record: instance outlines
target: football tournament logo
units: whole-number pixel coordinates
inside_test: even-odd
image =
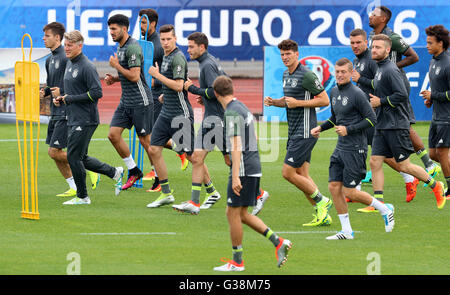
[[[334,68],[333,63],[326,59],[320,56],[307,56],[307,57],[300,59],[300,63],[308,68],[315,73],[317,77],[327,93],[329,94],[332,88],[336,85],[336,81],[334,75]],[[329,105],[325,107],[316,108],[316,112],[319,113],[324,111],[331,107]]]

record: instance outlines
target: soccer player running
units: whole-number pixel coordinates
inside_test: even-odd
[[[122,94],[119,105],[116,109],[111,122],[108,138],[128,168],[128,181],[123,185],[122,190],[128,189],[138,180],[143,177],[143,173],[137,166],[131,154],[128,146],[123,139],[122,134],[125,128],[130,129],[134,126],[140,143],[146,152],[149,158],[150,138],[153,122],[153,101],[151,91],[147,84],[144,74],[143,67],[144,67],[142,50],[138,42],[128,34],[129,20],[125,15],[117,14],[112,16],[108,19],[108,23],[110,34],[113,40],[119,44],[117,53],[110,57],[109,62],[110,66],[117,70],[119,76],[114,76],[110,74],[106,74],[105,81],[107,85],[111,85],[117,82],[121,83]]]
[[[404,83],[408,93],[408,99],[407,103],[408,111],[408,115],[410,122],[410,135],[414,150],[416,154],[421,160],[428,173],[434,177],[441,171],[441,168],[433,162],[424,146],[422,139],[412,127],[412,124],[415,124],[415,118],[412,106],[409,98],[410,92],[410,85],[404,69],[406,67],[417,62],[419,58],[415,50],[406,43],[399,35],[395,33],[387,25],[392,15],[391,11],[386,6],[377,6],[369,16],[369,26],[374,29],[369,33],[369,48],[371,44],[372,37],[377,34],[384,34],[390,37],[392,43],[392,47],[388,58],[400,69]],[[409,194],[412,198],[407,198],[408,203],[414,197],[419,181],[410,175],[402,174],[407,185],[406,189],[414,192]],[[412,183],[412,185],[408,185],[408,183]]]
[[[336,147],[330,158],[329,173],[329,190],[332,194],[333,200],[342,228],[340,232],[325,239],[330,240],[354,239],[354,234],[350,222],[346,200],[346,196],[352,200],[375,207],[380,211],[384,221],[386,232],[392,232],[394,225],[394,207],[390,204],[385,204],[377,200],[366,192],[357,190],[356,187],[364,176],[366,172],[367,144],[367,136],[365,131],[376,124],[376,116],[364,92],[351,82],[353,67],[352,62],[345,57],[337,61],[335,65],[335,73],[337,84],[330,92],[331,102],[331,117],[321,125],[312,129],[311,134],[318,139],[320,132],[333,128],[339,137]]]
[[[64,93],[61,97],[59,87],[53,91],[54,98],[53,103],[57,106],[65,103],[68,120],[68,140],[67,157],[75,182],[77,189],[77,196],[62,204],[69,205],[90,204],[91,202],[86,189],[86,169],[106,175],[116,181],[115,186],[115,194],[118,195],[121,191],[123,172],[123,167],[114,167],[102,162],[95,158],[88,156],[88,148],[91,138],[99,124],[99,115],[97,105],[98,101],[102,96],[102,90],[100,80],[97,71],[95,67],[82,52],[84,38],[79,31],[75,30],[64,34],[64,47],[66,55],[68,59],[64,76]]]
[[[450,163],[449,158],[450,136],[450,58],[447,51],[450,43],[449,32],[443,25],[435,25],[426,28],[427,40],[427,50],[433,57],[430,63],[429,72],[430,86],[431,90],[423,90],[421,94],[427,107],[433,107],[432,119],[429,131],[429,144],[430,156],[433,160],[438,161],[441,165],[447,185],[447,189],[445,195],[448,201],[450,198]]]
[[[365,92],[366,96],[370,101],[370,94],[374,94],[373,81],[378,67],[376,61],[372,59],[372,55],[370,50],[368,47],[367,35],[365,31],[361,29],[355,29],[350,34],[350,38],[351,48],[355,55],[354,63],[355,69],[353,70],[352,77],[353,81],[356,82],[358,87]],[[408,202],[415,197],[418,180],[412,176],[401,171],[396,161],[392,158],[386,158],[385,163],[400,174],[403,178],[405,182],[406,192],[406,199]],[[365,129],[368,137],[368,145],[372,145],[373,135],[375,127]],[[372,206],[365,206],[367,207],[357,209],[358,212],[367,213],[379,211]],[[366,175],[365,179],[361,182],[370,182],[372,178],[371,175],[371,170]],[[383,202],[384,201],[381,197],[379,200]]]
[[[156,29],[159,17],[157,12],[153,9],[143,9],[139,11],[139,17],[147,16],[148,20],[144,17],[141,20],[141,33],[147,41],[152,41],[154,48],[153,58],[154,64],[158,64],[158,67],[161,68],[164,52],[160,41],[160,37]],[[152,79],[151,89],[153,97],[153,125],[154,125],[161,111],[162,105],[158,98],[162,93],[162,86],[161,82],[155,79]],[[153,164],[152,165],[152,170],[145,175],[144,174],[143,180],[154,180],[152,187],[146,191],[148,192],[161,192],[161,187],[159,183],[159,178],[154,169]],[[181,168],[184,172],[188,166],[189,161],[187,160],[186,155],[182,150],[177,155],[181,161]],[[169,140],[165,147],[165,148],[173,150],[173,145],[172,140]]]
[[[198,60],[200,68],[199,76],[200,88],[196,87],[189,78],[184,84],[184,89],[201,97],[197,101],[206,107],[202,122],[194,143],[194,151],[191,157],[192,165],[192,185],[191,200],[177,205],[173,205],[173,208],[181,212],[198,214],[200,209],[208,209],[218,201],[221,197],[220,193],[216,190],[211,180],[205,184],[207,196],[200,207],[200,198],[201,186],[204,175],[204,165],[207,154],[217,146],[222,153],[226,164],[230,167],[230,159],[226,147],[225,135],[223,131],[223,119],[224,111],[214,94],[212,87],[214,81],[219,75],[226,75],[216,60],[207,50],[208,46],[208,37],[203,33],[199,32],[195,32],[188,36],[188,53],[191,60]]]
[[[232,80],[228,77],[224,76],[219,76],[214,82],[213,87],[216,97],[225,110],[225,124],[227,140],[231,155],[231,166],[227,190],[227,204],[226,215],[229,224],[232,248],[232,260],[221,260],[227,264],[213,268],[216,271],[241,271],[245,270],[243,255],[243,229],[242,224],[245,224],[258,233],[263,235],[271,241],[276,248],[275,253],[277,261],[277,266],[280,267],[287,261],[288,253],[292,246],[291,242],[278,236],[268,227],[264,223],[259,217],[253,215],[248,212],[248,206],[254,206],[256,203],[256,198],[259,193],[260,178],[262,177],[261,166],[258,149],[256,134],[254,126],[253,116],[247,107],[241,102],[234,98],[234,92]]]
[[[409,157],[414,151],[409,134],[410,124],[408,113],[409,109],[408,104],[408,95],[400,69],[389,59],[389,54],[392,42],[388,36],[383,34],[372,36],[372,58],[377,61],[378,68],[374,81],[374,85],[375,93],[370,95],[370,102],[372,107],[376,108],[377,120],[372,146],[372,155],[370,161],[372,171],[374,195],[383,197],[384,177],[382,166],[384,159],[393,157],[398,164],[401,171],[412,175],[427,184],[432,190],[436,199],[438,210],[444,207],[446,199],[444,196],[443,185],[430,176],[423,168],[414,164],[410,161]]]
[[[51,114],[47,132],[46,143],[49,145],[48,154],[55,162],[58,169],[65,179],[70,188],[65,192],[57,195],[59,197],[75,197],[77,188],[67,159],[67,152],[63,150],[67,147],[67,139],[68,131],[66,109],[64,104],[57,106],[51,102],[50,106]],[[63,36],[65,32],[65,28],[63,24],[56,22],[52,22],[43,27],[44,35],[43,39],[45,46],[51,50],[51,56],[46,59],[45,67],[47,75],[46,86],[40,90],[40,98],[52,97],[51,88],[59,87],[61,93],[64,94],[64,90],[63,81],[67,60],[62,44]],[[87,171],[92,183],[92,189],[96,189],[97,185],[100,180],[99,174],[89,171]]]
[[[194,150],[194,120],[192,107],[188,99],[187,93],[184,89],[184,84],[187,78],[187,71],[188,71],[186,58],[176,45],[175,28],[171,25],[162,25],[159,32],[161,44],[164,50],[164,56],[160,73],[158,65],[150,67],[149,73],[155,79],[159,80],[163,85],[163,94],[158,98],[164,103],[160,114],[154,126],[151,136],[151,156],[157,175],[159,176],[161,188],[161,194],[155,201],[147,205],[148,208],[156,208],[165,205],[170,204],[174,202],[173,192],[169,184],[167,168],[162,153],[162,151],[168,140],[172,138],[176,144],[175,151],[181,151],[182,150],[186,152],[188,160],[191,161],[191,156]],[[204,171],[203,183],[208,183],[210,179],[206,165],[205,164]]]
[[[309,174],[309,170],[312,150],[317,142],[317,138],[313,137],[310,133],[311,129],[317,126],[317,121],[315,108],[329,105],[329,99],[327,94],[322,85],[315,74],[300,63],[299,59],[298,44],[292,40],[288,39],[281,42],[278,46],[280,50],[282,60],[287,69],[283,75],[283,90],[285,96],[279,99],[268,97],[264,98],[264,105],[286,108],[288,125],[288,132],[287,151],[282,170],[283,177],[304,193],[306,197],[316,210],[313,220],[309,223],[302,224],[305,226],[317,226],[331,223],[331,218],[328,214],[328,210],[332,205],[332,201],[328,198],[322,195]]]

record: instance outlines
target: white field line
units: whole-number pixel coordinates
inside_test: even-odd
[[[176,235],[176,233],[174,232],[135,232],[125,233],[127,232],[121,233],[116,233],[110,232],[112,233],[80,233],[80,235],[97,236],[118,236],[125,235],[123,236],[140,235]]]
[[[331,234],[339,232],[337,231],[278,231],[275,233],[280,234]],[[354,231],[354,233],[361,233],[364,231]]]

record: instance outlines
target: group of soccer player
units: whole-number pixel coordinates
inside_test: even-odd
[[[111,122],[108,138],[127,167],[129,179],[123,184],[123,167],[113,167],[87,155],[89,143],[99,123],[97,103],[102,94],[100,79],[94,66],[82,52],[83,37],[79,31],[66,32],[62,24],[54,22],[44,26],[44,43],[53,52],[46,62],[47,86],[41,90],[41,97],[50,96],[53,101],[47,139],[49,153],[69,185],[69,190],[58,196],[73,196],[63,204],[91,204],[86,187],[86,170],[95,190],[102,174],[115,180],[115,194],[128,189],[142,177],[156,180],[148,191],[160,191],[160,196],[146,207],[155,208],[174,203],[175,200],[163,154],[164,147],[174,150],[182,161],[182,171],[192,162],[191,200],[172,206],[175,210],[196,215],[215,204],[222,197],[214,186],[205,161],[206,155],[216,147],[222,152],[225,164],[230,167],[227,195],[227,217],[230,230],[233,258],[214,271],[244,271],[242,240],[242,223],[247,225],[270,240],[275,247],[278,268],[285,263],[293,243],[278,236],[257,216],[270,194],[260,188],[261,166],[257,145],[253,116],[246,106],[235,98],[233,83],[208,50],[208,37],[199,31],[188,36],[188,52],[190,59],[200,62],[199,88],[189,79],[187,61],[183,53],[176,45],[175,27],[169,24],[161,25],[157,33],[158,15],[154,9],[142,9],[139,14],[141,18],[141,33],[154,45],[154,62],[148,72],[152,77],[151,86],[147,83],[144,70],[144,55],[138,41],[129,36],[129,18],[118,13],[107,20],[111,37],[118,45],[117,53],[110,57],[109,63],[118,73],[105,75],[105,84],[121,83],[122,95]],[[383,161],[402,175],[406,182],[408,202],[414,199],[419,180],[432,189],[439,209],[443,209],[446,199],[443,184],[433,178],[442,170],[448,186],[450,181],[450,167],[448,155],[450,141],[450,66],[447,50],[449,43],[448,31],[441,25],[427,27],[427,49],[433,56],[430,68],[431,91],[422,91],[425,106],[434,108],[430,129],[428,154],[421,139],[411,126],[415,120],[409,97],[410,86],[403,68],[419,60],[416,52],[386,26],[392,14],[388,8],[380,5],[370,15],[370,25],[373,29],[369,36],[359,28],[350,33],[351,46],[355,56],[354,64],[346,58],[339,59],[335,66],[337,86],[328,95],[316,75],[299,62],[298,43],[287,38],[278,45],[283,63],[287,68],[283,75],[284,96],[277,99],[265,96],[264,105],[286,108],[289,130],[282,176],[304,193],[314,208],[313,220],[303,226],[318,226],[331,224],[330,209],[334,202],[342,227],[341,232],[326,238],[333,240],[354,238],[348,215],[347,199],[368,205],[361,212],[380,212],[388,233],[394,229],[394,206],[383,202],[384,177],[382,167]],[[323,195],[309,174],[311,155],[320,133],[332,128],[339,134],[337,146],[330,159],[329,188],[333,200]],[[134,128],[153,169],[146,175],[138,168],[122,136],[123,130]],[[194,120],[192,107],[188,99],[188,92],[195,94],[197,102],[206,108],[198,133],[194,135]],[[327,106],[331,102],[332,116],[318,127],[315,107]],[[361,182],[372,180],[374,197],[358,188]],[[409,157],[414,151],[423,161],[425,169],[410,162]],[[365,173],[368,144],[373,148],[370,163],[371,173]],[[200,206],[202,183],[208,193]],[[247,212],[248,207],[253,207],[252,213]]]

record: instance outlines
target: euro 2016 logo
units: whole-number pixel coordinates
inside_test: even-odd
[[[325,89],[328,94],[331,90],[336,84],[334,73],[334,67],[332,63],[326,59],[320,56],[307,56],[307,57],[300,59],[300,63],[308,68],[315,73],[319,80],[322,85]],[[328,106],[316,108],[316,112],[319,113],[324,111],[331,107],[329,104]]]

